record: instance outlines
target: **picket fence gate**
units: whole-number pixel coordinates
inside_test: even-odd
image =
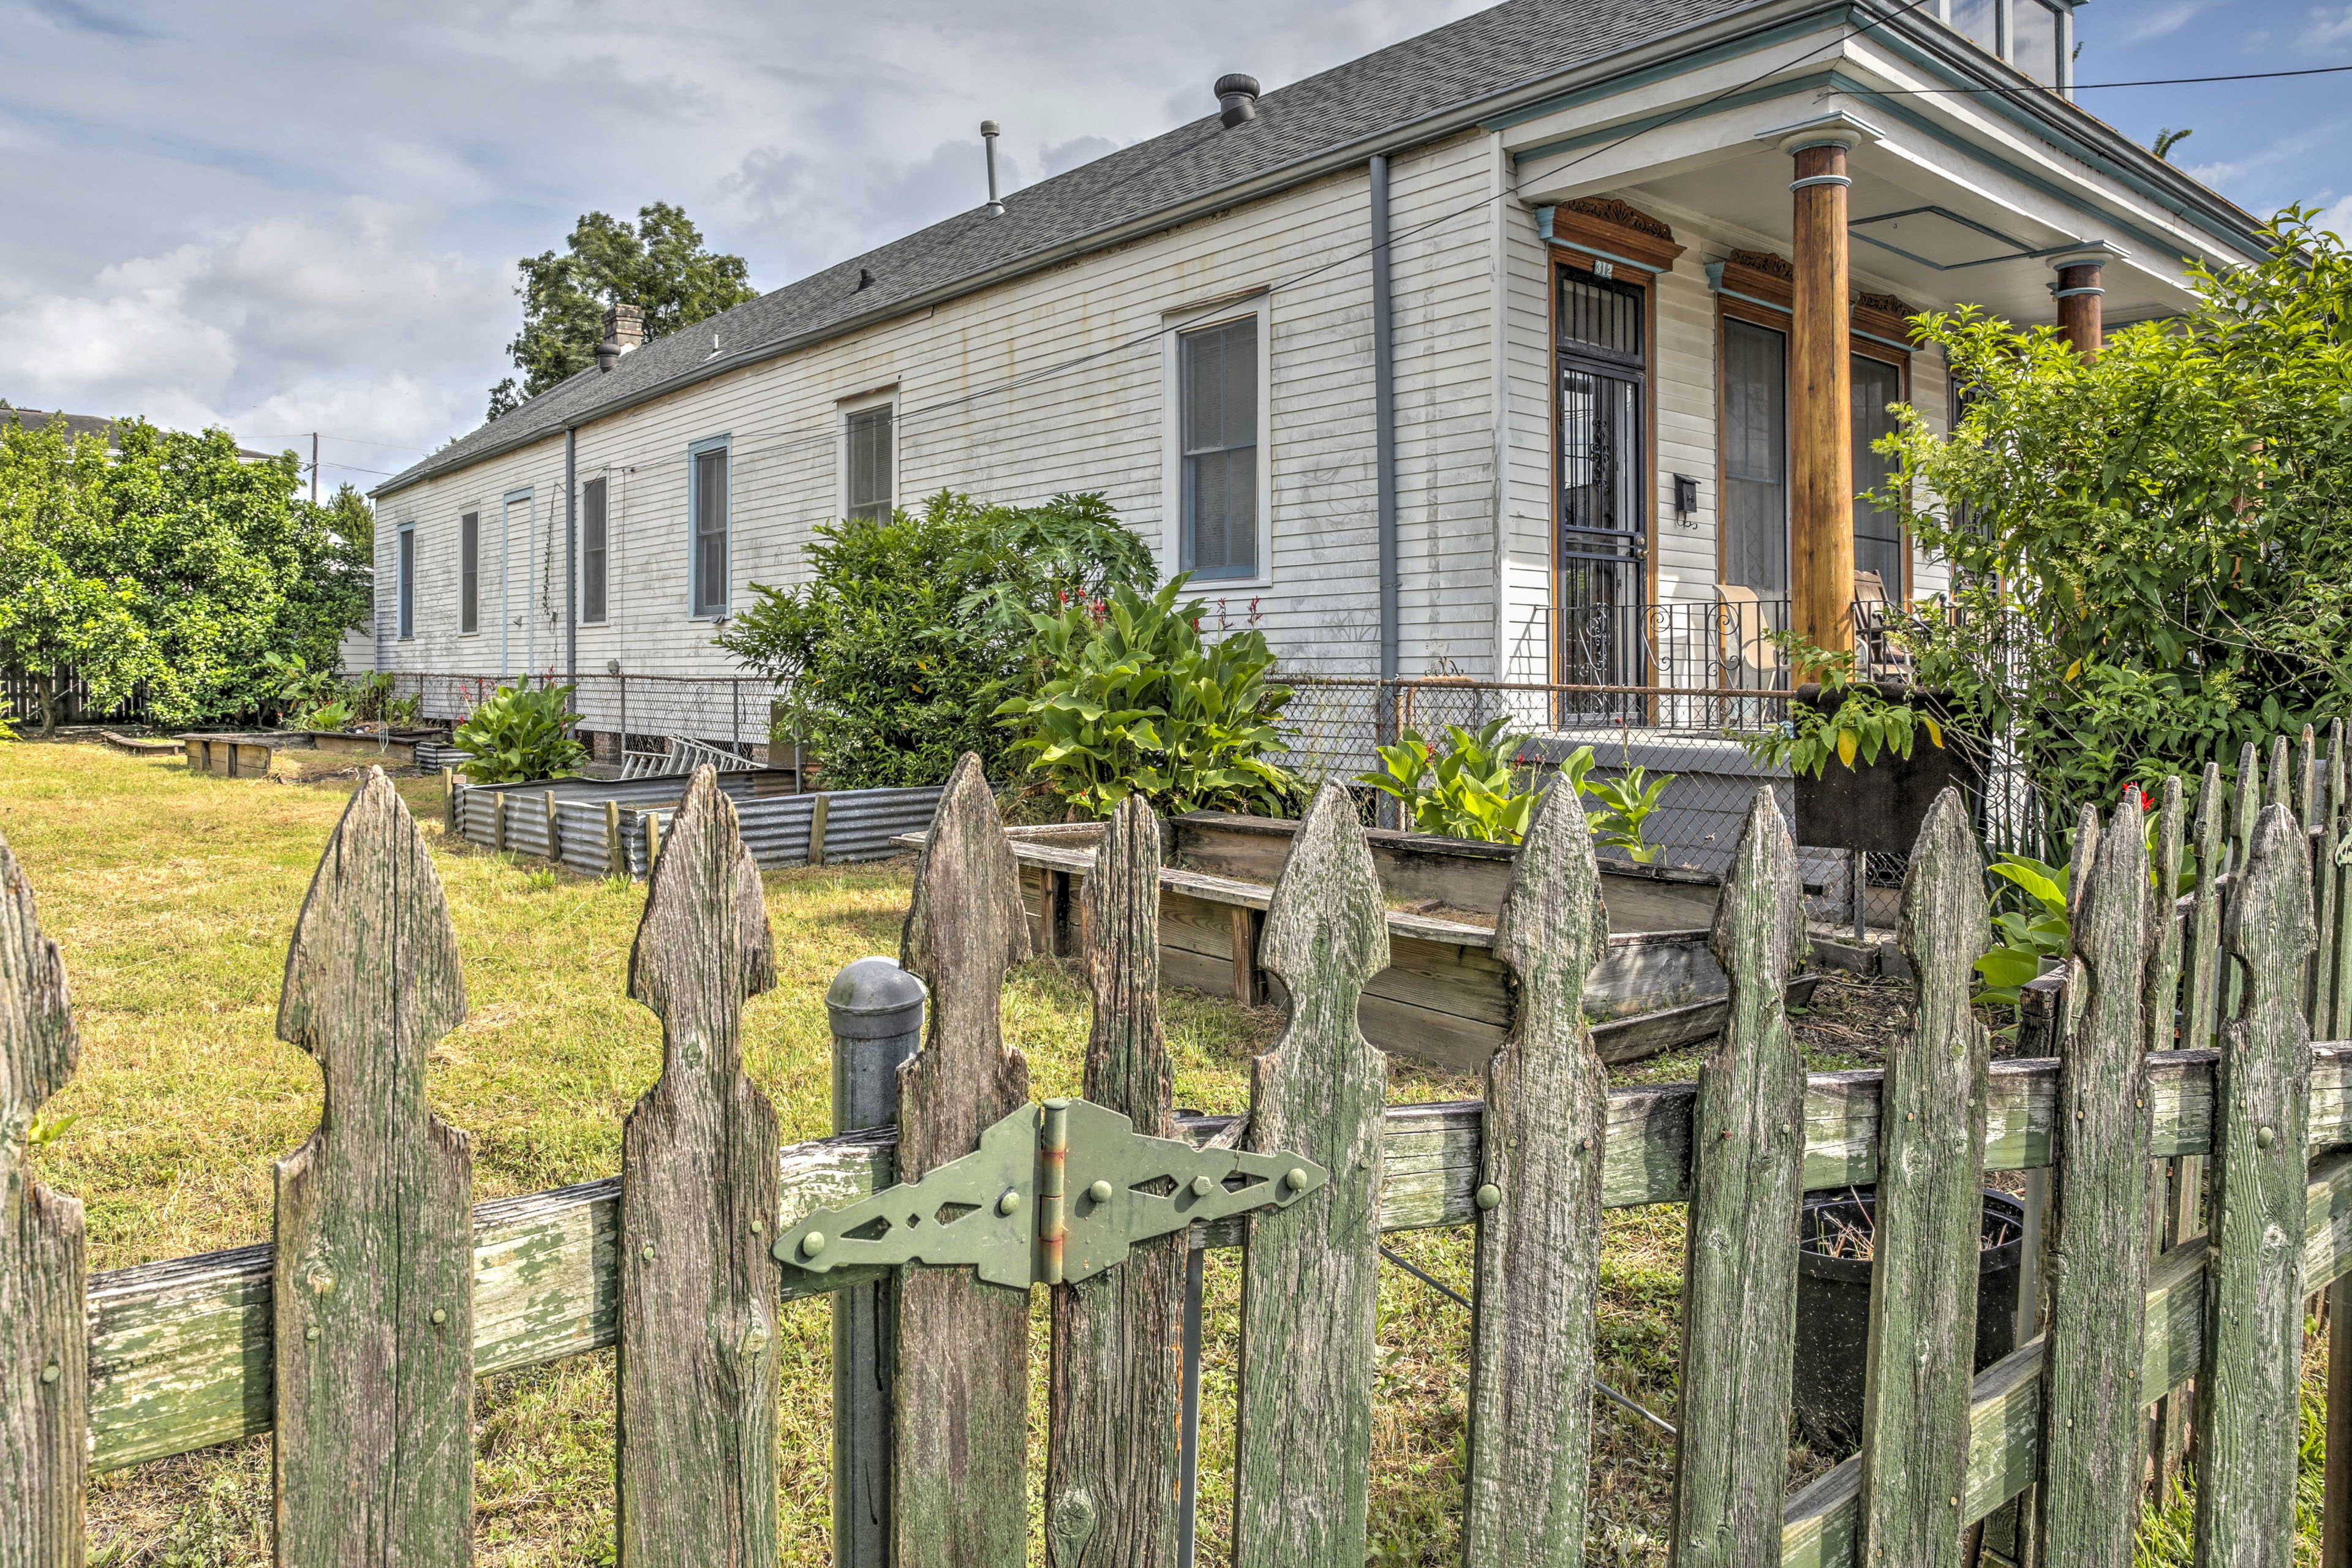
[[[1476,1226],[1465,1560],[1481,1568],[1582,1561],[1602,1209],[1685,1202],[1689,1232],[1673,1543],[1675,1564],[1958,1564],[1963,1528],[2030,1490],[2037,1561],[2055,1568],[2126,1568],[2142,1492],[2147,1405],[2196,1379],[2201,1562],[2272,1568],[2291,1563],[2303,1301],[2352,1264],[2352,1046],[2311,1044],[2312,986],[2343,1016],[2345,965],[2315,966],[2312,841],[2279,800],[2245,821],[2244,856],[2189,922],[2187,960],[2155,911],[2141,810],[2085,815],[2071,1026],[2057,1059],[1993,1065],[1967,1000],[1989,919],[1980,853],[1956,796],[1938,801],[1912,858],[1901,939],[1916,977],[1916,1030],[1883,1073],[1805,1074],[1780,999],[1803,942],[1794,847],[1767,791],[1748,812],[1714,927],[1732,1016],[1697,1083],[1608,1090],[1579,1003],[1607,932],[1590,841],[1569,791],[1549,795],[1519,856],[1495,948],[1514,976],[1515,1021],[1479,1102],[1389,1107],[1383,1059],[1355,1027],[1358,997],[1386,960],[1381,888],[1347,796],[1325,787],[1274,892],[1263,951],[1293,1000],[1286,1028],[1256,1064],[1248,1119],[1177,1117],[1155,998],[1160,826],[1135,802],[1120,809],[1085,889],[1085,967],[1095,1002],[1085,1094],[1147,1132],[1309,1162],[1328,1177],[1285,1206],[1143,1242],[1108,1271],[1054,1288],[1045,1537],[1055,1568],[1171,1564],[1179,1485],[1178,1327],[1187,1247],[1244,1246],[1233,1553],[1239,1568],[1359,1568],[1365,1562],[1378,1244],[1384,1229]],[[902,1072],[898,1127],[780,1149],[775,1114],[740,1065],[740,1004],[775,981],[759,877],[710,773],[697,775],[654,872],[627,984],[664,1021],[664,1073],[626,1120],[621,1177],[472,1207],[467,1140],[425,1108],[425,1051],[465,1015],[455,935],[428,851],[389,783],[372,774],[331,839],[290,949],[279,1029],[319,1058],[327,1099],[318,1131],[278,1166],[275,1243],[83,1278],[79,1205],[29,1177],[24,1131],[77,1056],[62,971],[20,868],[0,845],[0,1568],[81,1563],[87,1474],[274,1430],[278,1562],[295,1567],[467,1560],[475,1377],[617,1343],[617,1554],[625,1563],[757,1565],[776,1561],[778,1300],[891,1279],[897,1291],[893,1559],[904,1568],[1005,1568],[1026,1562],[1027,1296],[953,1268],[805,1270],[774,1255],[792,1226],[952,1161],[1029,1098],[1026,1061],[999,1037],[1001,981],[1027,948],[1014,863],[975,758],[952,777],[917,874],[903,954],[932,996],[925,1046]],[[1798,1209],[1803,1191],[1876,1182],[1878,1237],[1864,1445],[1856,1458],[1785,1500]],[[2048,1168],[2047,1333],[1972,1380],[1969,1361],[1983,1171]],[[2150,1260],[2150,1162],[2191,1156],[2211,1163],[2208,1233]],[[2164,1016],[2184,969],[2192,999],[2224,990],[2222,1049],[2177,1049]],[[2340,955],[2346,871],[2331,852],[2317,898]],[[2159,814],[2159,860],[2182,841],[2179,788]]]

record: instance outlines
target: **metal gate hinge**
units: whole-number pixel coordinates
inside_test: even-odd
[[[1131,1246],[1205,1221],[1290,1204],[1327,1182],[1324,1169],[1297,1156],[1196,1147],[1185,1141],[1137,1134],[1127,1116],[1082,1100],[1056,1100],[1019,1109],[982,1132],[976,1152],[838,1210],[817,1210],[779,1237],[772,1250],[778,1259],[818,1274],[836,1268],[896,1266],[973,1267],[980,1280],[1013,1289],[1084,1280],[1123,1262]]]

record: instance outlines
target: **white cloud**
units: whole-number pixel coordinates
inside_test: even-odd
[[[2178,31],[2211,5],[2213,0],[2170,0],[2165,4],[2145,5],[2137,9],[2119,37],[2125,42],[2142,42],[2168,36]]]
[[[2298,40],[2298,48],[2306,51],[2332,51],[2352,47],[2352,4],[2339,9],[2315,8],[2309,15],[2308,26]]]
[[[2348,243],[2352,243],[2352,194],[2347,194],[2334,201],[2322,214],[2316,224],[2320,229],[2332,232]]]

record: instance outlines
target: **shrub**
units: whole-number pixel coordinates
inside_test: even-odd
[[[1096,601],[1119,585],[1149,585],[1154,576],[1149,552],[1097,494],[1062,495],[1035,507],[991,506],[942,490],[916,512],[821,525],[808,552],[812,580],[793,590],[753,584],[755,601],[717,640],[746,664],[789,685],[772,740],[798,739],[814,751],[829,788],[926,785],[942,781],[961,752],[978,752],[995,778],[1010,771],[1009,737],[989,716],[994,700],[1027,685],[1023,658],[1030,636],[1029,616],[1073,597]]]
[[[479,703],[452,735],[452,742],[473,755],[459,770],[471,783],[488,784],[565,777],[576,773],[588,752],[570,732],[579,716],[571,708],[574,687],[530,686],[502,686]]]
[[[1521,841],[1544,787],[1518,759],[1524,739],[1508,734],[1509,719],[1493,720],[1475,732],[1450,725],[1444,754],[1416,731],[1407,729],[1398,745],[1378,748],[1383,770],[1358,776],[1358,782],[1399,799],[1412,830],[1464,839],[1515,844]],[[1558,776],[1582,798],[1594,799],[1601,808],[1586,812],[1588,828],[1607,847],[1619,849],[1638,864],[1651,864],[1661,851],[1644,841],[1643,826],[1676,774],[1648,779],[1644,766],[1629,765],[1616,777],[1592,781],[1588,775],[1597,761],[1592,747],[1584,745],[1560,764]]]
[[[1033,693],[1009,697],[994,711],[1017,735],[1013,743],[1056,796],[1087,816],[1106,816],[1129,795],[1143,795],[1161,812],[1243,811],[1278,816],[1295,809],[1306,793],[1297,777],[1266,757],[1283,746],[1275,722],[1293,693],[1268,679],[1275,658],[1263,633],[1250,629],[1206,643],[1197,629],[1204,601],[1177,605],[1187,580],[1180,575],[1148,599],[1122,584],[1104,602],[1069,602],[1055,615],[1033,615],[1029,656],[1042,678]]]

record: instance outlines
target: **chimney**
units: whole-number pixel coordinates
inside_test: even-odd
[[[999,123],[992,120],[982,121],[980,129],[985,145],[988,190],[988,201],[984,210],[991,217],[1003,216],[1006,208],[999,197],[996,153],[996,140],[1000,133]]]
[[[608,307],[604,316],[604,331],[605,339],[617,344],[617,353],[625,353],[644,345],[645,335],[643,309],[634,304],[617,303]]]
[[[1255,118],[1261,89],[1257,79],[1246,74],[1234,73],[1219,78],[1213,89],[1219,100],[1221,123],[1227,129],[1234,129]]]

